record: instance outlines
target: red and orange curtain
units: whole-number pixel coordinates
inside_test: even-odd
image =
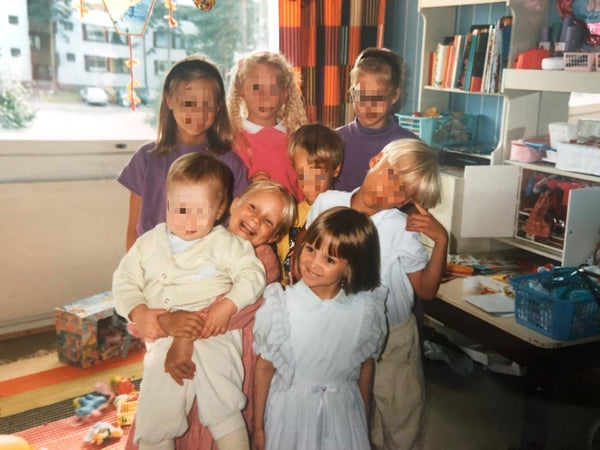
[[[382,47],[385,10],[385,0],[279,0],[280,42],[280,50],[286,57],[300,72],[302,79],[302,91],[306,100],[308,120],[312,122],[319,122],[335,128],[351,120],[353,115],[347,100],[347,94],[349,87],[349,73],[358,54],[367,47]]]

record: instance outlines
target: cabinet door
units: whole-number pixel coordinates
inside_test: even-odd
[[[464,185],[462,211],[462,221],[460,233],[460,237],[512,237],[514,233],[519,187],[520,167],[511,165],[500,165],[498,166],[466,166],[464,174]]]
[[[569,195],[567,217],[565,227],[565,239],[562,264],[565,266],[575,266],[584,262],[591,254],[600,240],[600,187],[593,187],[589,188],[570,190]]]

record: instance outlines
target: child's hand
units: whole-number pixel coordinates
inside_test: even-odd
[[[196,370],[195,365],[192,360],[193,346],[193,341],[191,340],[175,338],[167,353],[164,365],[165,372],[170,374],[174,381],[181,386],[183,386],[183,379],[193,379]]]
[[[410,214],[407,219],[406,231],[421,232],[436,243],[445,246],[447,245],[448,237],[447,233],[442,224],[437,221],[430,213],[418,204],[414,202],[414,204],[418,211],[417,213]]]
[[[205,314],[204,319],[204,326],[199,337],[202,338],[206,338],[225,333],[231,318],[237,311],[237,307],[233,301],[226,297],[221,300],[214,301],[210,306],[202,310]]]
[[[253,183],[258,181],[271,180],[271,178],[269,174],[265,171],[259,171],[255,173],[250,177],[250,182]]]
[[[137,327],[138,336],[147,341],[153,341],[159,338],[166,337],[167,335],[160,325],[158,318],[167,312],[165,309],[151,309],[144,305],[139,305],[130,312],[130,319],[134,322]]]
[[[203,324],[201,319],[196,312],[180,311],[175,311],[164,314],[158,318],[158,320],[163,330],[170,336],[191,339],[196,339],[201,332]]]
[[[251,450],[264,450],[265,446],[265,437],[264,430],[260,429],[260,430],[255,429],[253,433],[251,446]]]

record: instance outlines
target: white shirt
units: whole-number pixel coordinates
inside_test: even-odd
[[[411,313],[414,299],[414,291],[407,274],[421,270],[426,266],[429,256],[422,244],[419,233],[406,231],[406,214],[396,209],[387,209],[370,216],[377,229],[379,237],[381,256],[381,285],[388,288],[388,294],[386,302],[386,312],[390,329],[406,320]],[[319,214],[333,207],[340,206],[350,207],[352,195],[357,191],[349,192],[330,190],[319,195],[309,211],[306,223],[306,229]]]

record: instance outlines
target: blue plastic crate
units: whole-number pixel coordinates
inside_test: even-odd
[[[590,291],[577,274],[577,267],[564,267],[550,271],[510,278],[509,281],[515,292],[515,317],[517,322],[552,338],[560,340],[569,340],[583,338],[600,334],[600,307]]]
[[[480,115],[472,114],[432,117],[421,117],[409,115],[396,114],[399,121],[400,126],[412,132],[429,145],[438,148],[458,145],[475,144],[477,141],[478,125]]]

